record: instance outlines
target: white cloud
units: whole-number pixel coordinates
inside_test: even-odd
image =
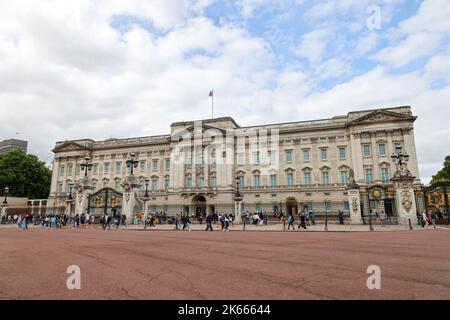
[[[332,33],[329,29],[317,29],[302,36],[301,42],[294,52],[300,57],[307,58],[311,63],[315,64],[320,62],[327,46],[327,44]]]
[[[0,137],[11,137],[20,132],[20,137],[29,140],[30,151],[49,161],[55,141],[88,137],[99,139],[168,133],[170,122],[210,117],[209,89],[215,89],[215,111],[217,116],[232,116],[242,125],[310,119],[328,117],[363,108],[411,104],[419,118],[416,123],[416,139],[422,176],[425,180],[439,168],[448,149],[448,128],[450,88],[447,84],[439,89],[430,89],[432,81],[448,74],[448,51],[433,53],[422,75],[420,71],[392,76],[388,66],[377,67],[330,89],[318,91],[320,80],[350,75],[348,61],[341,56],[324,59],[329,40],[335,35],[333,30],[322,27],[304,36],[297,50],[298,55],[311,61],[311,68],[304,68],[296,61],[291,61],[281,67],[264,39],[250,35],[246,29],[225,23],[218,26],[201,14],[210,1],[122,1],[85,1],[68,2],[28,0],[19,1],[0,1],[0,130]],[[441,26],[434,30],[402,31],[400,46],[390,49],[396,60],[405,61],[405,52],[413,50],[414,39],[423,34],[440,34]],[[151,22],[157,32],[152,32],[137,23],[124,33],[114,29],[110,26],[113,17],[118,15],[138,16]],[[356,50],[362,56],[381,43],[377,35],[370,34],[357,44]],[[417,28],[416,23],[401,24],[402,30]]]
[[[432,54],[441,43],[442,37],[439,35],[422,32],[420,33],[411,35],[403,41],[393,46],[384,48],[375,55],[374,58],[396,68],[404,66],[415,60]]]
[[[450,2],[446,0],[424,0],[421,4],[416,14],[400,23],[399,27],[389,32],[393,43],[388,47],[381,50],[378,54],[374,55],[375,59],[397,68],[408,64],[416,59],[429,56],[434,53],[448,36],[450,36]]]

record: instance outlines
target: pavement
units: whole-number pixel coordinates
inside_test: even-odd
[[[17,228],[3,228],[0,233],[0,299],[225,299],[229,300],[242,299],[450,299],[450,233],[448,229],[387,232],[271,232],[267,231],[253,232],[188,232],[163,230],[161,225],[158,232],[139,229],[103,230],[99,228],[54,230],[37,227],[24,231]],[[65,272],[70,265],[80,266],[81,274],[81,290],[69,290],[66,285],[69,275]],[[380,266],[381,273],[381,290],[369,290],[366,283],[369,276],[366,269],[372,265]]]
[[[246,224],[244,229],[244,224],[236,224],[229,227],[230,231],[259,231],[268,232],[268,231],[287,232],[365,232],[369,231],[369,225],[354,225],[346,224],[342,225],[335,223],[331,223],[327,225],[328,230],[325,230],[325,224],[321,222],[317,224],[308,226],[306,230],[302,229],[298,230],[298,223],[295,224],[295,231],[291,230],[287,230],[288,226],[286,222],[285,228],[281,223],[271,223],[267,225],[260,225]],[[373,231],[380,231],[384,232],[389,231],[411,231],[408,225],[384,225],[373,223]],[[157,224],[156,227],[149,228],[149,230],[164,231],[169,231],[174,230],[174,225],[166,224]],[[119,229],[134,230],[141,230],[145,227],[142,225],[132,225],[120,226]],[[206,227],[206,224],[200,224],[196,223],[191,225],[191,231],[204,231]],[[16,224],[8,224],[6,225],[0,225],[0,229],[3,228],[17,229],[18,228]],[[450,231],[450,227],[447,225],[437,225],[437,229]],[[412,225],[413,231],[427,230],[417,225]],[[220,231],[220,223],[213,224],[214,230]],[[41,228],[41,226],[30,225],[29,228]],[[433,229],[433,226],[428,226],[427,229]],[[111,228],[116,228],[112,223]]]

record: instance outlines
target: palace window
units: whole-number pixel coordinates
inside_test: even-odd
[[[321,160],[324,161],[328,159],[328,148],[320,148]]]
[[[292,187],[294,184],[294,178],[292,173],[288,173],[287,176],[287,182],[289,187]]]
[[[255,211],[257,212],[261,212],[262,211],[261,208],[261,203],[256,203],[255,207]]]
[[[120,183],[121,185],[121,183],[120,179],[116,179],[115,182],[115,189],[118,191],[120,191],[121,187]]]
[[[216,187],[217,183],[217,181],[216,176],[211,176],[210,181],[211,179],[210,183],[211,187]]]
[[[244,165],[245,163],[245,154],[243,153],[238,153],[237,156],[237,164],[240,165]]]
[[[115,167],[115,173],[117,174],[121,174],[121,162],[116,162]]]
[[[75,175],[79,175],[80,173],[81,168],[80,165],[75,165]]]
[[[106,163],[104,163],[104,173],[105,175],[109,175],[110,169],[110,163],[108,162]]]
[[[327,212],[331,212],[332,206],[331,207],[331,202],[327,201],[324,203],[325,211]]]
[[[277,155],[276,151],[268,151],[269,165],[277,163],[276,162],[276,153]]]
[[[187,178],[187,188],[192,188],[192,178],[188,177],[190,178]]]
[[[330,185],[329,184],[329,172],[322,172],[322,176],[323,184],[326,186]]]
[[[99,165],[97,164],[93,164],[92,171],[93,169],[93,175],[98,175],[98,171]]]
[[[141,192],[145,192],[145,182],[146,181],[142,180],[140,182],[140,190]]]
[[[292,163],[293,159],[293,150],[286,150],[285,152],[286,162],[288,163]]]
[[[365,171],[365,179],[367,183],[369,183],[373,182],[373,173],[371,168],[366,168]]]
[[[339,147],[339,158],[342,160],[346,159],[346,148],[344,147]]]
[[[254,186],[256,187],[260,187],[260,175],[254,175]]]
[[[188,169],[192,168],[192,157],[188,157],[186,160],[186,164]]]
[[[270,186],[272,187],[276,187],[277,185],[277,178],[276,174],[272,174],[271,176],[270,174]]]
[[[165,190],[168,190],[170,185],[170,179],[168,178],[166,178],[164,182],[164,186]]]
[[[71,164],[69,164],[68,167],[68,175],[71,176],[72,174],[73,169],[73,165]]]
[[[343,184],[347,184],[348,182],[348,172],[344,170],[340,172],[341,179],[341,183]]]
[[[348,201],[344,201],[344,212],[349,212],[350,210],[349,202]]]
[[[379,156],[382,157],[386,156],[386,146],[383,142],[383,144],[379,144],[378,146],[379,148],[378,147],[379,151]]]
[[[388,168],[381,168],[380,170],[381,180],[384,182],[388,182],[389,180],[389,175]]]
[[[245,179],[244,181],[244,176],[241,175],[238,177],[239,181],[239,186],[240,188],[244,188],[245,182],[244,184]]]
[[[60,165],[59,170],[59,174],[60,176],[64,176],[65,174],[65,167],[64,165]]]
[[[253,164],[258,165],[260,162],[260,157],[259,152],[253,152]]]
[[[166,171],[170,170],[170,159],[165,159],[165,169]]]
[[[158,170],[158,164],[159,160],[155,159],[153,160],[152,161],[152,170]]]
[[[58,193],[62,193],[63,189],[63,183],[58,183],[58,190],[57,188],[58,192]]]
[[[305,161],[309,161],[310,159],[310,150],[308,149],[304,149],[303,152],[303,160]]]
[[[97,183],[95,180],[92,184],[92,190],[95,191],[96,191],[97,187]]]
[[[151,183],[151,187],[152,191],[157,191],[158,185],[157,187],[158,180],[154,179],[152,179]]]
[[[146,170],[146,162],[144,161],[140,161],[140,172],[145,172]]]
[[[305,172],[304,175],[304,181],[305,185],[309,187],[310,185],[311,187],[312,182],[311,177],[311,173],[309,172]]]
[[[363,151],[364,157],[370,157],[371,155],[371,145],[367,144],[363,145]]]
[[[402,146],[401,143],[397,143],[399,142],[395,143],[394,144],[394,153],[398,154],[398,153]]]

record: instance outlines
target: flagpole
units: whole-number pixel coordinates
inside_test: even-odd
[[[212,101],[212,120],[214,117],[214,91],[212,91],[212,97],[211,95]]]

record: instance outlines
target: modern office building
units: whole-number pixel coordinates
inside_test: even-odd
[[[25,152],[26,153],[27,152],[27,148],[28,142],[23,140],[13,139],[8,139],[0,142],[0,154],[15,150],[21,150]]]

